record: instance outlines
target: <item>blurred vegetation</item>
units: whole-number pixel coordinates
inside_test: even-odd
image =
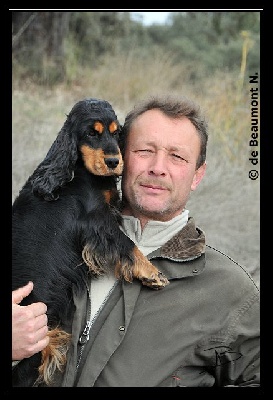
[[[215,12],[171,12],[166,24],[146,26],[140,21],[132,20],[130,12],[89,12],[33,11],[29,12],[13,11],[12,19],[12,199],[16,196],[26,180],[46,154],[71,109],[76,102],[87,97],[100,97],[111,102],[122,124],[126,114],[138,100],[154,94],[167,93],[182,94],[198,102],[208,118],[209,135],[206,177],[198,188],[199,195],[194,195],[189,201],[189,208],[197,220],[205,229],[208,242],[227,252],[236,259],[247,265],[251,272],[259,271],[259,179],[253,182],[248,178],[250,149],[251,102],[249,76],[260,72],[260,12],[219,11]]]
[[[171,12],[166,24],[154,24],[150,26],[144,26],[141,21],[131,20],[131,12],[85,12],[53,11],[29,12],[13,11],[12,15],[13,55],[13,71],[17,78],[31,77],[33,81],[40,84],[53,85],[57,83],[73,83],[82,77],[82,72],[87,68],[93,71],[100,67],[105,57],[116,59],[121,56],[123,60],[131,53],[132,49],[137,50],[137,58],[145,64],[159,51],[172,59],[174,65],[184,64],[191,71],[186,78],[192,82],[212,75],[218,70],[229,72],[240,69],[240,64],[242,60],[242,49],[247,39],[248,45],[247,63],[244,73],[248,74],[254,70],[259,70],[260,56],[259,52],[260,46],[260,13],[247,11],[185,12]],[[243,31],[247,36],[243,36]]]
[[[75,102],[79,97],[94,96],[103,97],[112,102],[123,114],[129,110],[138,99],[150,94],[162,92],[176,92],[193,97],[207,112],[214,137],[214,144],[225,144],[224,151],[232,161],[245,159],[246,132],[249,128],[249,120],[243,117],[249,114],[249,99],[248,76],[258,72],[260,67],[260,12],[238,11],[210,11],[171,12],[166,24],[155,24],[145,27],[142,22],[133,20],[130,12],[104,12],[34,11],[30,12],[14,11],[12,15],[12,56],[13,90],[38,90],[37,86],[53,90],[60,87],[75,94]]]

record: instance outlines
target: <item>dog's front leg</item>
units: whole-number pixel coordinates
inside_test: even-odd
[[[125,264],[117,266],[115,272],[117,277],[119,278],[123,277],[126,281],[131,282],[134,278],[139,279],[142,283],[144,285],[154,289],[161,289],[170,283],[167,278],[148,260],[135,245],[133,248],[133,256],[134,258],[133,265]]]

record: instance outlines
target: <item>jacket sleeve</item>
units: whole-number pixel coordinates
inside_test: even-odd
[[[225,339],[222,343],[214,347],[214,356],[216,386],[228,386],[249,387],[260,386],[260,307],[259,296],[256,294],[252,299],[245,304],[233,319],[226,332]]]

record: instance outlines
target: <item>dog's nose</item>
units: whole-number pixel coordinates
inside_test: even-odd
[[[117,158],[113,158],[113,157],[111,158],[105,158],[105,162],[107,166],[107,167],[112,169],[116,168],[119,163],[119,159]]]

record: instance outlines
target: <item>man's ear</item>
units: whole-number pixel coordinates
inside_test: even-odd
[[[206,162],[204,162],[196,171],[192,182],[191,189],[193,191],[195,190],[203,178],[205,174],[206,168]]]

